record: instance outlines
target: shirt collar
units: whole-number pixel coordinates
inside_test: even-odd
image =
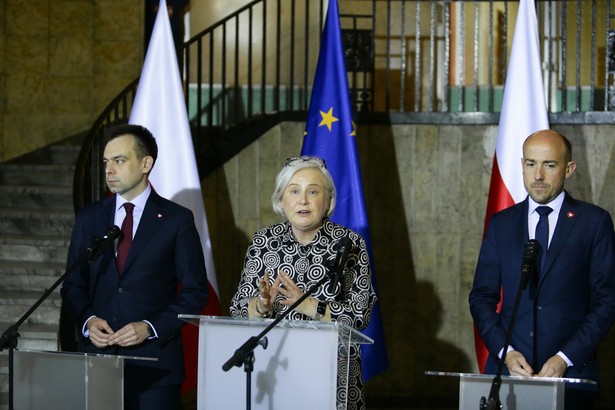
[[[125,203],[128,202],[134,204],[137,209],[143,210],[148,199],[152,191],[151,186],[148,184],[147,188],[140,194],[132,200],[128,201],[120,195],[116,195],[116,211],[122,208]]]
[[[553,209],[553,214],[558,215],[562,207],[565,196],[565,192],[563,190],[555,199],[550,202],[546,204],[540,204],[536,202],[528,195],[528,216],[535,212],[537,207],[545,205]]]
[[[330,223],[329,217],[325,217],[321,226],[312,240],[308,245],[300,245],[293,234],[292,227],[289,221],[284,222],[286,226],[283,238],[284,243],[295,243],[301,246],[309,246],[320,242],[320,239],[322,235],[322,231],[326,224]]]

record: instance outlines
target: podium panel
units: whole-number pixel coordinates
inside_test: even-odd
[[[565,383],[592,385],[597,383],[590,380],[566,378],[501,376],[501,384],[499,392],[499,399],[504,410],[564,410]],[[444,372],[428,371],[426,375],[459,377],[459,410],[475,410],[479,408],[481,398],[488,399],[495,375],[473,374]]]
[[[519,378],[519,379],[502,376],[502,382],[499,397],[504,410],[510,410],[532,409],[541,410],[564,410],[564,382],[551,380],[533,380],[529,378]],[[477,409],[480,402],[481,397],[488,398],[493,378],[493,376],[477,377],[468,375],[460,377],[460,409]]]
[[[282,321],[266,335],[269,347],[258,346],[254,351],[255,359],[251,382],[251,408],[264,410],[290,408],[299,410],[336,409],[338,357],[343,363],[348,358],[344,355],[350,343],[370,343],[371,339],[367,338],[360,333],[345,326],[330,322],[298,321]],[[257,335],[271,323],[272,319],[254,319],[180,315],[181,318],[199,326],[198,410],[246,408],[247,397],[247,374],[243,367],[234,367],[225,372],[221,367],[247,339]],[[339,378],[343,382],[348,380],[347,374]],[[347,372],[348,366],[341,366]]]
[[[14,350],[13,380],[14,392],[13,399],[15,408],[21,410],[96,410],[123,409],[124,383],[124,359],[147,360],[158,360],[156,359],[109,355],[23,350]]]

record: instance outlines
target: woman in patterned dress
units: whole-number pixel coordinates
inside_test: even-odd
[[[344,237],[350,238],[352,246],[339,283],[332,291],[328,285],[321,286],[285,318],[292,320],[307,320],[334,321],[345,324],[359,331],[367,327],[376,296],[372,286],[370,264],[365,242],[362,237],[350,229],[334,223],[328,219],[335,207],[336,199],[335,186],[323,160],[316,157],[299,157],[288,159],[285,166],[277,176],[272,200],[273,210],[286,221],[259,230],[254,234],[246,255],[238,289],[231,302],[230,312],[233,317],[270,318],[278,316],[302,296],[307,289],[327,275],[328,266],[336,257],[336,244]],[[338,375],[348,372],[348,393],[347,398],[338,378],[337,402],[339,410],[347,399],[347,409],[365,409],[365,403],[362,389],[360,352],[357,345],[351,345],[349,369],[339,367],[343,362],[338,363]]]

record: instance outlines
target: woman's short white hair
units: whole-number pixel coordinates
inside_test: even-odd
[[[325,161],[319,157],[309,156],[287,158],[286,164],[278,174],[275,181],[274,191],[271,198],[273,209],[275,213],[283,217],[286,217],[283,210],[282,203],[282,198],[287,187],[295,173],[301,170],[311,168],[318,169],[322,174],[324,178],[325,188],[329,194],[330,202],[329,208],[324,216],[328,217],[333,213],[336,203],[336,189],[332,178],[326,167]]]

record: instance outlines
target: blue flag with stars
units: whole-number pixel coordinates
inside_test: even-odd
[[[360,234],[366,242],[372,269],[372,282],[377,293],[372,250],[361,177],[349,91],[341,34],[337,0],[330,0],[320,48],[301,155],[317,156],[323,158],[333,178],[337,192],[337,204],[331,220],[349,228]],[[388,360],[381,317],[380,306],[378,301],[374,307],[369,325],[363,332],[374,340],[374,345],[361,345],[363,376],[365,382],[388,367]]]

